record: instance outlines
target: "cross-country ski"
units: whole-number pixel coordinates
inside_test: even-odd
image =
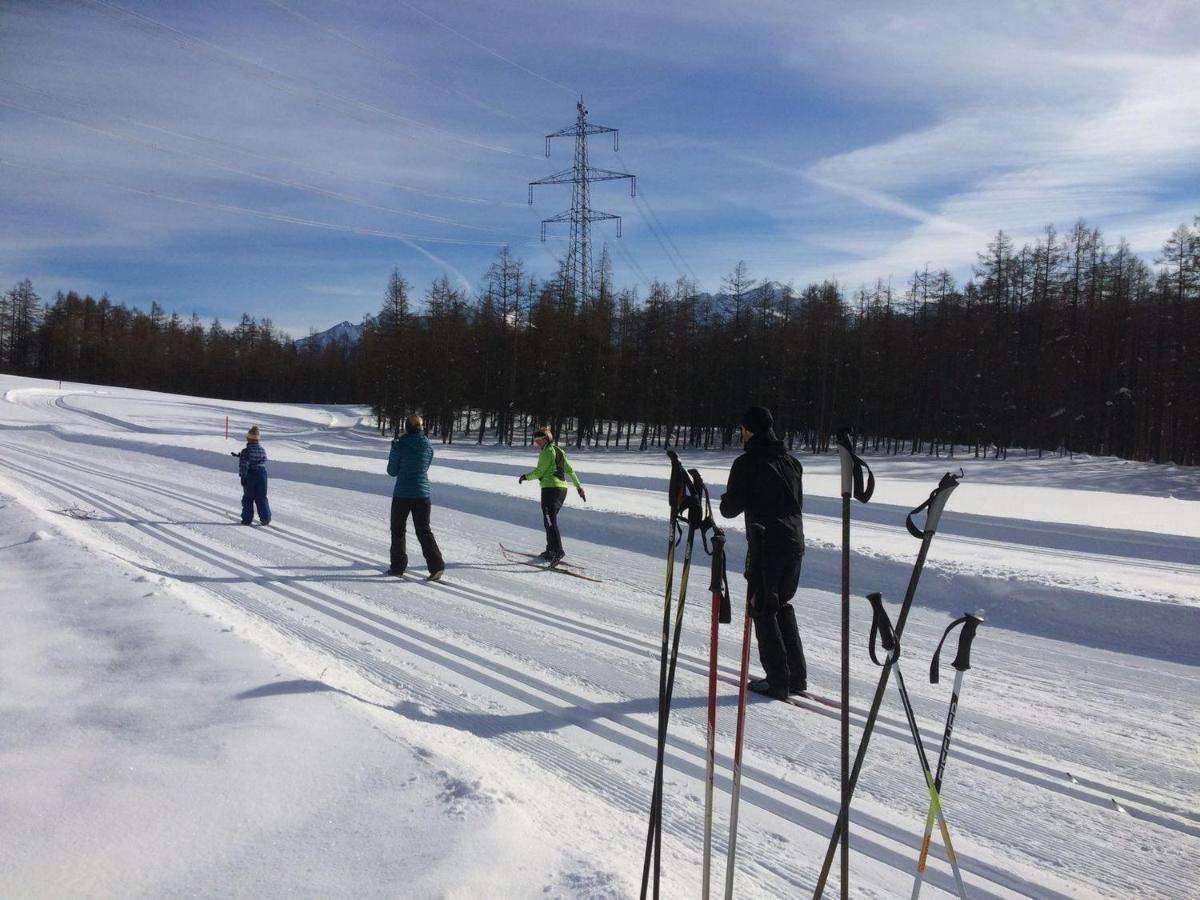
[[[603,580],[590,575],[577,564],[565,562],[561,559],[552,561],[543,555],[530,552],[513,550],[501,544],[500,549],[503,556],[511,561],[527,565],[547,571],[551,571],[599,583]]]

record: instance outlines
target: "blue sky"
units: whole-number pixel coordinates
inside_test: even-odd
[[[539,278],[551,274],[567,233],[561,225],[541,244],[539,221],[570,207],[569,188],[539,187],[529,208],[526,183],[570,166],[573,147],[559,138],[544,158],[544,135],[573,123],[576,97],[583,94],[593,123],[620,128],[620,153],[600,137],[590,147],[592,164],[638,175],[638,199],[621,183],[593,184],[593,206],[623,216],[623,238],[609,222],[595,225],[595,252],[609,242],[618,283],[645,289],[644,278],[693,277],[710,290],[743,259],[752,276],[797,284],[833,277],[851,289],[883,277],[902,282],[925,264],[964,276],[997,228],[1030,241],[1050,222],[1065,230],[1079,217],[1151,258],[1171,230],[1200,213],[1200,9],[1196,2],[816,3],[799,0],[650,2],[560,0],[511,3],[414,0],[1,0],[0,5],[0,289],[28,276],[44,298],[63,288],[227,320],[249,311],[297,335],[377,310],[391,269],[397,266],[421,293],[439,273],[473,290],[500,246],[507,244]]]

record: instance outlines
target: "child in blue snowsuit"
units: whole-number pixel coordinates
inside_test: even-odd
[[[261,526],[269,525],[272,518],[267,496],[268,478],[266,466],[267,455],[260,443],[260,432],[258,426],[252,426],[246,436],[247,444],[243,450],[236,454],[239,460],[239,474],[243,489],[241,525],[252,525],[256,505]]]

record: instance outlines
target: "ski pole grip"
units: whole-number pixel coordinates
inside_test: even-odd
[[[853,450],[852,429],[844,428],[837,433],[837,442],[841,465],[841,484],[843,496],[852,496],[861,503],[867,503],[872,496],[875,486],[875,478],[870,468]]]
[[[698,470],[693,468],[687,471],[691,493],[688,508],[688,523],[694,527],[702,527],[704,518],[703,500],[707,498],[707,489]]]
[[[952,665],[957,671],[967,671],[970,667],[970,650],[977,628],[985,620],[969,612],[964,615],[950,623],[946,628],[931,660],[930,675],[930,684],[937,684],[939,680],[939,663],[941,650],[947,638],[956,627],[963,625],[963,630],[960,635],[957,653]]]
[[[838,431],[836,439],[837,443],[841,469],[841,492],[844,497],[851,495],[853,488],[854,462],[854,455],[851,449],[849,439],[850,429],[844,428]]]
[[[720,624],[726,624],[732,621],[732,615],[727,576],[725,550],[726,538],[722,530],[714,526],[714,532],[712,538],[712,552],[711,573],[709,589],[714,598],[719,598],[718,620]]]
[[[673,450],[667,450],[666,454],[670,460],[671,472],[669,478],[668,497],[673,519],[677,514],[682,503],[685,473],[677,455]]]
[[[667,450],[666,452],[671,462],[672,468],[669,485],[669,500],[673,517],[679,517],[685,510],[685,504],[689,504],[687,511],[690,512],[690,504],[694,496],[695,492],[689,476],[674,450]]]
[[[722,529],[714,526],[713,534],[711,539],[713,550],[712,556],[713,560],[712,568],[714,576],[714,585],[715,583],[715,577],[718,571],[718,560],[723,561],[726,538]]]
[[[963,628],[959,638],[958,650],[952,665],[955,669],[961,672],[970,670],[970,653],[972,644],[979,626],[984,621],[979,617],[969,613],[963,616],[964,621]]]
[[[950,495],[958,485],[963,473],[961,469],[958,475],[948,471],[944,476],[931,496],[925,531],[936,532],[941,515]]]
[[[866,596],[872,608],[872,620],[869,644],[869,655],[874,664],[881,666],[898,657],[899,649],[892,624],[888,615],[882,604],[882,596],[880,592],[872,592]],[[884,650],[889,656],[884,663],[880,662],[876,654],[876,642],[877,636]]]
[[[958,475],[948,471],[925,502],[910,512],[906,518],[906,529],[915,537],[920,540],[936,532],[941,514],[950,495],[957,486],[962,475],[962,469]],[[927,510],[925,529],[918,529],[912,518],[923,510]]]

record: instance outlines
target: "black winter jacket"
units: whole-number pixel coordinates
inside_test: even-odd
[[[747,531],[754,524],[763,525],[766,531],[766,548],[768,553],[803,554],[804,540],[802,517],[802,467],[771,430],[765,434],[755,435],[747,443],[744,453],[736,458],[731,468],[727,488],[720,501],[720,512],[727,519],[745,513]]]

